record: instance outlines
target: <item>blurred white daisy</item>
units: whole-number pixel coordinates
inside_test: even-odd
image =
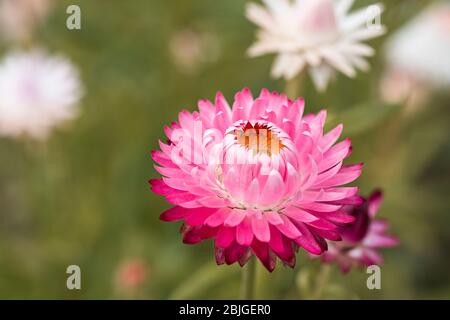
[[[246,14],[249,19],[261,28],[257,35],[257,41],[248,49],[248,54],[252,57],[273,53],[278,54],[272,68],[272,76],[276,78],[283,77],[288,80],[294,77],[306,68],[309,69],[310,74],[318,90],[322,91],[326,89],[329,81],[334,74],[335,69],[350,77],[355,77],[357,68],[364,71],[369,70],[369,65],[365,58],[374,55],[374,50],[369,46],[361,42],[384,34],[385,30],[379,20],[383,7],[378,4],[349,12],[355,0],[263,0],[266,7],[252,3],[247,6]]]
[[[9,40],[17,41],[21,42],[28,41],[30,38],[33,30],[42,19],[48,14],[50,7],[50,0],[0,0],[0,31],[3,37]]]
[[[397,103],[407,99],[415,104],[423,103],[423,97],[427,96],[429,90],[440,90],[450,88],[450,2],[438,2],[433,4],[410,22],[393,34],[386,43],[385,52],[387,63],[387,69],[382,79],[381,86],[381,92],[384,99],[390,102]]]
[[[0,63],[0,134],[13,137],[28,136],[39,140],[47,137],[52,128],[59,126],[77,115],[77,105],[82,94],[81,86],[77,69],[65,58],[61,56],[50,56],[39,50],[27,52],[11,52]]]

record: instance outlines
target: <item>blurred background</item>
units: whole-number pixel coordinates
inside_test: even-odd
[[[150,151],[157,148],[158,139],[164,139],[163,126],[176,119],[180,109],[194,110],[198,99],[212,99],[219,89],[230,102],[237,91],[248,85],[255,95],[263,87],[283,92],[285,83],[271,79],[269,73],[273,57],[249,59],[245,52],[254,39],[255,28],[244,16],[245,0],[214,1],[208,0],[171,1],[153,0],[67,1],[53,1],[46,17],[33,28],[33,43],[53,53],[64,54],[79,68],[85,94],[80,104],[80,115],[66,129],[56,129],[45,142],[0,137],[0,298],[93,299],[237,298],[239,293],[240,267],[215,266],[212,241],[193,246],[182,245],[177,225],[158,221],[159,214],[169,206],[162,197],[152,194],[146,181],[158,175],[153,168]],[[409,98],[400,102],[384,97],[380,90],[388,67],[383,50],[392,33],[419,14],[432,2],[423,0],[386,1],[382,21],[388,28],[388,34],[369,43],[377,49],[377,55],[371,59],[371,71],[351,80],[340,74],[324,94],[319,94],[307,76],[302,81],[301,95],[306,99],[306,111],[316,112],[322,108],[329,109],[328,127],[339,122],[344,122],[344,135],[353,138],[353,153],[349,162],[365,162],[365,170],[358,182],[364,195],[378,187],[384,190],[385,198],[378,216],[390,219],[392,233],[402,241],[397,248],[384,250],[385,263],[382,269],[382,290],[367,290],[365,270],[355,269],[343,276],[336,267],[321,298],[378,299],[425,299],[450,297],[450,136],[450,97],[448,87],[428,91],[418,103]],[[258,271],[257,298],[299,299],[308,297],[309,279],[314,279],[321,262],[308,260],[302,252],[294,270],[279,265],[270,276],[262,267]],[[66,7],[75,3],[81,7],[81,30],[68,30]],[[66,268],[73,263],[81,268],[81,290],[68,290]],[[14,46],[5,36],[0,45],[0,57]],[[369,5],[371,1],[356,1],[355,7]],[[450,21],[445,35],[450,38]]]

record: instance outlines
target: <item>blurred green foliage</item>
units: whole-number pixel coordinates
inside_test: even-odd
[[[255,27],[244,18],[245,1],[236,0],[218,1],[205,0],[161,1],[153,0],[56,1],[53,13],[37,34],[36,44],[67,55],[80,67],[86,91],[81,115],[68,130],[55,132],[46,145],[24,141],[0,139],[0,298],[238,298],[240,267],[215,267],[212,241],[190,247],[181,243],[176,224],[161,223],[158,219],[159,213],[170,206],[162,198],[150,192],[147,180],[155,176],[149,150],[156,149],[158,139],[164,139],[163,125],[175,120],[180,109],[195,110],[197,99],[214,97],[216,91],[220,89],[230,101],[235,92],[248,85],[255,94],[263,87],[283,91],[285,83],[269,79],[271,57],[248,59],[244,53],[254,38]],[[401,246],[384,251],[386,263],[382,269],[382,291],[368,291],[365,270],[353,270],[349,275],[341,275],[336,268],[331,271],[329,285],[321,292],[322,298],[450,298],[450,201],[448,195],[450,188],[450,104],[448,94],[435,95],[429,103],[413,115],[405,116],[402,106],[383,105],[378,96],[378,83],[383,67],[383,58],[379,53],[371,62],[373,70],[352,80],[340,75],[325,94],[319,95],[307,78],[302,85],[301,95],[306,99],[308,111],[315,112],[322,108],[329,109],[329,124],[345,122],[344,134],[353,139],[352,162],[365,162],[365,169],[359,183],[366,194],[376,187],[384,188],[385,200],[379,215],[391,220],[391,231],[401,239]],[[279,266],[272,275],[258,268],[257,298],[304,298],[321,266],[318,260],[310,261],[301,253],[295,270]],[[170,41],[178,31],[187,29],[214,34],[221,54],[216,59],[186,74],[178,67],[170,50]],[[119,292],[115,282],[118,265],[136,258],[144,260],[148,269],[145,283],[133,294]],[[388,1],[383,20],[391,32],[422,9],[429,1]],[[66,6],[77,3],[82,9],[82,31],[69,31],[65,26]],[[82,290],[69,291],[66,287],[66,267],[71,264],[80,265],[82,272]],[[370,43],[379,50],[386,38],[382,37]],[[363,6],[371,1],[357,1],[357,6]],[[8,49],[2,44],[2,53]]]

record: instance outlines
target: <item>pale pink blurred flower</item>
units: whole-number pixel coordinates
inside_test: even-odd
[[[124,291],[134,291],[144,284],[147,278],[148,274],[147,266],[140,258],[135,260],[130,260],[126,261],[119,265],[119,267],[117,271],[115,280],[117,288]]]
[[[423,84],[415,77],[412,74],[400,69],[394,67],[390,67],[382,75],[380,83],[380,95],[383,101],[392,104],[404,104],[408,113],[413,112],[419,107],[425,103],[429,97],[430,91],[425,84]]]
[[[198,72],[203,67],[218,60],[220,56],[220,43],[216,34],[212,32],[198,31],[188,28],[175,32],[170,39],[169,43],[169,47],[173,62],[180,72],[188,74],[192,74]]]
[[[362,172],[362,164],[342,165],[351,152],[351,143],[348,138],[336,144],[344,126],[339,125],[327,133],[323,132],[327,111],[304,115],[304,99],[290,100],[285,95],[263,89],[258,97],[254,98],[248,88],[236,94],[231,108],[221,93],[217,94],[214,103],[202,99],[198,105],[199,111],[192,112],[182,111],[179,115],[179,121],[165,128],[168,144],[160,142],[161,151],[152,152],[153,159],[158,165],[154,167],[164,177],[150,180],[153,192],[163,195],[174,206],[161,214],[160,218],[165,221],[183,221],[182,234],[184,243],[193,244],[211,238],[215,240],[216,262],[220,264],[245,263],[254,254],[270,272],[274,269],[277,257],[292,268],[295,264],[295,251],[299,246],[313,254],[319,255],[328,248],[325,239],[340,240],[337,226],[353,221],[353,217],[339,210],[345,205],[360,203],[361,199],[356,195],[358,187],[342,187],[357,179]]]
[[[387,42],[385,48],[385,55],[387,63],[387,67],[381,79],[380,86],[380,92],[383,100],[390,103],[401,103],[406,105],[407,111],[411,112],[424,105],[433,91],[447,91],[450,85],[450,3],[436,2],[392,35]]]
[[[82,90],[77,69],[69,60],[62,56],[47,55],[44,51],[34,50],[29,52],[18,51],[10,52],[0,63],[0,135],[15,137],[27,136],[39,140],[45,139],[53,128],[62,125],[76,116],[78,112],[77,105],[82,94]]]
[[[321,256],[322,260],[327,263],[336,262],[344,273],[349,272],[352,266],[360,266],[381,265],[383,262],[383,257],[379,251],[383,248],[388,248],[396,246],[399,242],[397,238],[386,234],[389,225],[386,220],[375,219],[375,216],[381,204],[382,199],[382,195],[380,191],[374,191],[371,195],[363,204],[357,205],[352,205],[344,207],[344,211],[355,218],[354,222],[341,227],[339,231],[343,240],[339,242],[329,242],[328,251]]]
[[[0,31],[3,37],[8,40],[12,40],[20,42],[28,41],[35,27],[45,18],[49,11],[50,7],[50,0],[0,0]]]
[[[247,17],[261,28],[257,35],[257,41],[249,48],[248,53],[252,57],[267,54],[277,54],[272,70],[272,76],[276,78],[283,77],[288,80],[294,77],[307,68],[318,90],[322,91],[326,89],[329,81],[334,74],[335,69],[350,77],[356,77],[356,69],[366,71],[370,68],[366,58],[374,54],[374,49],[361,42],[381,35],[386,31],[382,25],[374,23],[381,13],[383,8],[380,4],[360,9],[354,12],[349,12],[355,0],[263,0],[265,7],[252,3],[247,6]]]
[[[389,73],[401,73],[408,77],[413,81],[417,82],[418,86],[423,86],[438,89],[449,89],[450,83],[450,3],[446,2],[437,2],[424,11],[417,17],[394,33],[387,41],[385,49],[385,54],[388,66]]]

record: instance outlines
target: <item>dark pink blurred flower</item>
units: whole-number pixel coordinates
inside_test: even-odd
[[[338,228],[343,241],[338,242],[329,242],[328,249],[321,257],[323,262],[336,262],[344,273],[350,271],[351,267],[355,265],[363,266],[380,265],[383,263],[383,258],[379,251],[382,248],[388,248],[398,245],[399,242],[397,238],[386,234],[388,227],[387,221],[374,218],[380,206],[382,199],[382,195],[381,191],[374,191],[371,196],[360,205],[352,205],[344,207],[344,210],[355,218],[354,222]]]

